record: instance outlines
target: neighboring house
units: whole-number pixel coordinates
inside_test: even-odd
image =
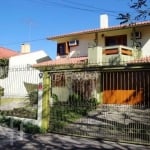
[[[4,59],[2,58],[8,59],[13,56],[14,56],[18,54],[18,52],[12,50],[2,47],[0,47],[0,59]]]
[[[15,55],[20,54],[15,51],[2,47],[0,47],[0,61],[1,59],[0,66],[0,79],[5,78],[7,76],[8,72],[9,58],[13,56],[17,56]]]
[[[33,52],[30,51],[30,45],[28,44],[25,44],[21,45],[21,52],[16,52],[10,51],[13,53],[8,53],[9,52],[4,50],[1,54],[4,56],[3,58],[8,58],[9,60],[8,74],[6,78],[2,79],[0,79],[0,86],[4,88],[4,96],[19,97],[17,96],[22,97],[27,96],[28,92],[32,90],[36,90],[34,89],[37,88],[37,85],[39,81],[39,71],[31,67],[32,64],[34,64],[45,61],[50,60],[49,56],[42,50],[40,50]],[[8,54],[12,54],[13,55],[8,55]],[[7,57],[5,56],[9,56],[10,57]],[[7,55],[6,54],[7,52]]]
[[[50,66],[53,68],[57,66],[63,66],[81,64],[88,64],[88,66],[107,66],[105,67],[112,66],[125,66],[128,64],[136,62],[137,60],[141,60],[146,57],[150,56],[150,49],[149,51],[150,43],[150,21],[146,22],[141,22],[133,24],[128,24],[111,27],[108,26],[108,18],[106,14],[102,16],[101,24],[100,28],[83,31],[49,37],[47,39],[57,42],[57,55],[56,60],[53,60],[37,64],[35,67]],[[52,93],[56,94],[60,100],[66,100],[72,91],[66,85],[67,80],[63,73],[59,73],[52,76],[53,88]],[[100,95],[103,94],[103,97],[106,96],[110,99],[110,95],[112,95],[113,90],[112,92],[111,85],[108,90],[107,88],[103,89],[103,92],[100,92],[99,85],[94,86],[95,79],[86,81],[85,76],[82,76],[84,83],[81,85],[81,83],[77,84],[81,86],[83,91],[78,91],[78,93],[83,93],[88,96],[94,95],[94,97],[100,99]],[[115,91],[117,96],[117,100],[115,100],[115,95],[113,96],[116,103],[123,103],[124,100],[129,100],[129,97],[135,93],[136,93],[136,89],[131,89],[129,93],[129,89],[124,90],[123,91],[119,85],[120,89]],[[141,91],[138,91],[139,93],[136,98],[135,103],[141,100]],[[108,80],[105,76],[104,83],[108,84],[107,81],[111,84],[112,80]],[[113,77],[113,83],[117,80],[117,73],[114,73],[115,77]],[[125,84],[124,80],[121,77],[119,81],[121,84]],[[96,79],[96,83],[100,83],[99,78]],[[125,98],[120,99],[120,96],[123,94]],[[105,98],[102,102],[108,103]],[[90,94],[86,91],[90,92],[90,88],[92,90]],[[128,77],[128,74],[124,75]],[[89,90],[86,90],[88,86]],[[75,88],[79,89],[79,87]]]

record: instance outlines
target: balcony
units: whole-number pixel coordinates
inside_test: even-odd
[[[116,45],[114,46],[105,47],[101,47],[97,46],[99,47],[88,48],[88,60],[89,64],[94,64],[105,65],[103,66],[108,65],[120,65],[125,64],[130,61],[134,60],[134,52],[132,48],[130,47],[125,46],[121,45]]]
[[[134,53],[132,48],[126,46],[118,45],[119,46],[104,47],[102,51],[102,59],[103,65],[118,65],[125,64],[125,63],[133,60],[134,58]]]

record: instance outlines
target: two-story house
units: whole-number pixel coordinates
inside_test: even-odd
[[[53,60],[37,64],[35,67],[44,66],[54,66],[63,65],[65,66],[69,64],[75,65],[76,64],[81,64],[85,63],[89,66],[120,66],[125,66],[129,63],[133,63],[142,60],[148,60],[145,62],[150,62],[149,60],[150,52],[149,48],[150,48],[150,21],[144,22],[140,22],[133,24],[127,24],[110,27],[108,25],[108,19],[107,15],[101,15],[101,24],[100,28],[66,34],[49,37],[47,39],[57,42],[57,56],[55,60]],[[117,88],[117,96],[114,96],[116,103],[124,103],[124,101],[129,99],[134,93],[138,91],[132,87],[131,89],[129,84],[121,87],[128,87],[128,89],[124,89],[120,87],[119,81],[121,85],[125,84],[123,78],[125,77],[120,77],[116,87],[114,84],[114,88]],[[96,93],[95,97],[99,99],[101,93],[105,96],[109,97],[112,93],[112,89],[108,90],[109,89],[103,89],[103,92],[100,92],[99,89],[100,85],[93,86],[95,81],[89,81],[85,82],[85,86],[82,85],[82,91],[78,91],[78,93],[84,92],[85,95],[93,95],[91,94]],[[65,87],[64,76],[60,77],[60,73],[53,79],[61,79],[59,83],[54,83],[54,86],[57,87],[57,91],[53,87],[53,93],[57,94],[60,99],[67,99],[68,95],[71,93],[70,88]],[[110,82],[110,84],[115,83],[116,78],[118,74],[114,74],[112,79],[108,80],[106,76],[103,82],[105,83]],[[140,101],[142,96],[139,91],[139,96],[137,96],[135,102]],[[92,88],[92,93],[86,93],[89,84],[89,92]],[[130,75],[123,75],[128,77]],[[107,103],[106,97],[105,102]],[[62,92],[60,95],[60,91]],[[121,88],[118,90],[119,87]]]
[[[149,41],[150,33],[150,22],[138,22],[140,23],[122,25],[111,27],[109,27],[106,23],[102,24],[100,28],[83,31],[70,33],[69,34],[59,35],[46,38],[49,40],[52,40],[57,42],[57,55],[56,59],[58,60],[61,58],[71,58],[88,57],[88,62],[90,63],[94,63],[104,65],[120,64],[140,57],[150,56],[149,45],[150,47],[150,39]],[[107,17],[103,18],[103,19],[107,20]],[[101,22],[103,22],[104,21],[102,19]]]

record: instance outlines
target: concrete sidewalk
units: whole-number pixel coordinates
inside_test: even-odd
[[[1,131],[3,130],[3,132],[0,132],[0,150],[4,149],[7,150],[53,150],[150,150],[150,146],[138,145],[124,143],[120,143],[107,141],[90,139],[86,138],[75,137],[48,133],[49,134],[38,134],[34,135],[24,134],[23,135],[19,132],[8,128],[0,127]],[[13,132],[13,137],[12,135]],[[5,129],[5,133],[4,131]]]

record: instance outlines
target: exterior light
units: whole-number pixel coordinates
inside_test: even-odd
[[[39,78],[42,78],[43,77],[43,73],[41,71],[39,74]]]

